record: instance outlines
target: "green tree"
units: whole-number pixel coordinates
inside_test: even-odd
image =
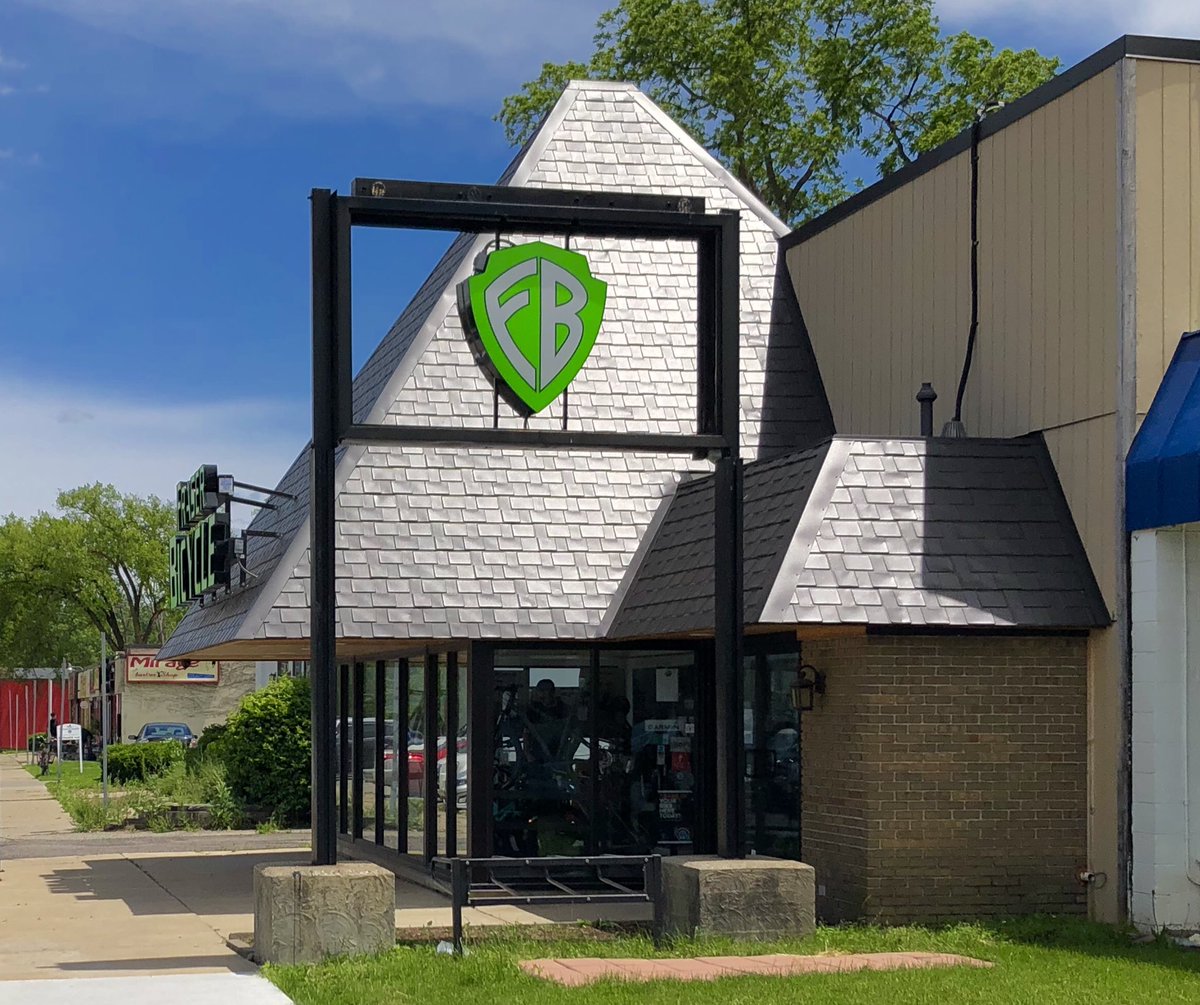
[[[539,76],[504,101],[497,117],[514,145],[529,138],[571,79],[625,80],[638,84],[782,218],[796,224],[843,200],[852,189],[844,167],[848,154],[866,154],[885,175],[968,126],[979,111],[1016,98],[1053,76],[1060,63],[1031,49],[996,51],[990,42],[967,33],[943,36],[929,0],[619,0],[617,6],[600,16],[589,62],[545,63]]]
[[[175,525],[174,508],[156,498],[121,494],[111,485],[93,484],[61,493],[57,500],[58,514],[40,513],[28,520],[11,515],[0,521],[0,666],[57,665],[64,656],[73,662],[93,662],[98,655],[99,633],[104,632],[114,649],[162,644],[178,617],[168,610],[168,549]]]

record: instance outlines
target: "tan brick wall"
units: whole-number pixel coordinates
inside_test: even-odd
[[[869,785],[876,785],[875,770],[863,750],[870,741],[861,728],[860,675],[867,663],[867,637],[817,643],[804,643],[804,658],[827,674],[827,693],[817,700],[819,710],[802,715],[802,860],[814,866],[818,891],[817,906],[820,917],[829,923],[859,917],[866,897],[868,828],[866,805]]]
[[[1086,861],[1086,640],[1082,638],[872,636],[805,643],[804,658],[828,674],[827,693],[804,719],[803,857],[817,869],[818,910],[827,921],[861,917],[896,921],[1041,912],[1082,913],[1086,908],[1086,893],[1073,876]]]

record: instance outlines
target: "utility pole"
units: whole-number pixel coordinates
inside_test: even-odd
[[[102,630],[101,637],[101,657],[100,661],[102,708],[102,797],[103,805],[107,811],[109,798],[108,791],[108,765],[109,717],[106,634]]]

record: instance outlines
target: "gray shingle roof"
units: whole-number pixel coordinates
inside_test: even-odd
[[[598,634],[641,538],[664,497],[695,462],[649,455],[370,447],[347,450],[339,464],[339,633],[346,638],[389,639],[544,637],[580,638]],[[792,451],[830,435],[833,422],[776,242],[786,229],[641,93],[625,84],[574,83],[501,181],[543,187],[669,192],[704,197],[708,207],[741,210],[742,431],[749,456]],[[569,393],[571,428],[690,432],[695,421],[694,251],[680,242],[578,241],[572,242],[610,287],[602,336]],[[354,409],[357,420],[450,425],[491,425],[492,388],[471,357],[455,311],[453,287],[487,237],[459,236],[355,380]],[[307,448],[283,480],[299,498],[257,518],[252,527],[282,534],[252,545],[250,587],[190,612],[161,652],[174,656],[247,640],[297,640],[308,636]],[[557,405],[528,425],[557,426],[562,418]],[[502,426],[521,422],[502,406]]]
[[[748,464],[745,473],[745,607],[747,623],[791,625],[804,623],[958,627],[1089,628],[1111,622],[1041,438],[1008,440],[834,439],[827,445],[774,461]],[[710,630],[712,623],[712,479],[706,478],[679,487],[608,631],[614,637]]]

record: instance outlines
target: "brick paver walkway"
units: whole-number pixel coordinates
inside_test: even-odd
[[[729,956],[686,959],[615,959],[581,958],[539,959],[520,962],[520,968],[530,975],[569,986],[578,986],[606,978],[640,982],[664,979],[687,980],[713,980],[718,978],[751,975],[786,976],[820,973],[837,973],[964,966],[975,967],[992,967],[991,962],[950,954],[915,952],[882,953],[816,956],[777,954],[758,956]]]

